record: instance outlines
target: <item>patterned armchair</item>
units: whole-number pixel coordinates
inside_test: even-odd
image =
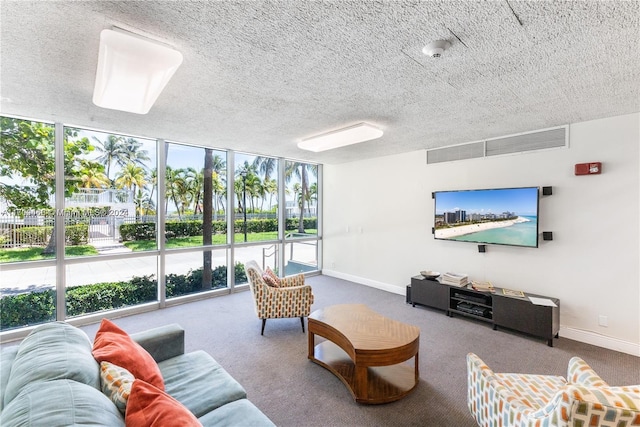
[[[311,286],[305,284],[304,275],[300,274],[290,277],[278,278],[269,270],[265,273],[255,261],[250,261],[245,264],[245,270],[253,297],[257,316],[262,320],[262,326],[261,335],[263,335],[267,319],[300,317],[303,331],[304,333],[304,317],[309,316],[314,298]]]
[[[468,407],[479,426],[530,427],[568,426],[577,427],[588,426],[621,427],[640,426],[640,385],[617,387],[611,387],[603,380],[580,358],[574,357],[569,361],[567,379],[557,376],[494,373],[477,355],[470,353],[467,357],[468,379]]]

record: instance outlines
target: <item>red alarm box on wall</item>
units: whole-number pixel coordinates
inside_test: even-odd
[[[600,174],[602,169],[601,162],[592,162],[588,163],[575,164],[575,175],[585,175]]]

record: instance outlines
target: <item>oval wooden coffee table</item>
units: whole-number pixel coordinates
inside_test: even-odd
[[[418,360],[420,328],[384,317],[362,304],[345,304],[331,306],[312,312],[308,318],[308,358],[332,372],[345,384],[358,403],[379,404],[395,401],[405,396],[415,388],[419,381],[419,365]],[[321,342],[315,345],[315,335],[326,338]],[[413,368],[405,362],[414,357]]]

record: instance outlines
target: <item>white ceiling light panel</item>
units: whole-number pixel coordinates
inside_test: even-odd
[[[105,108],[141,114],[147,114],[162,91],[183,61],[183,57],[181,53],[169,47],[129,33],[111,30],[102,30],[100,37],[99,55],[93,99],[95,105]]]
[[[383,135],[383,131],[365,122],[326,133],[306,139],[298,143],[299,148],[315,152],[319,152],[375,139],[379,138]]]

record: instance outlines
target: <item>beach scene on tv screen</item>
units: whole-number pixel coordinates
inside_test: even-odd
[[[457,191],[435,192],[435,238],[439,239],[465,241],[478,243],[499,244],[536,247],[538,230],[538,188],[523,188]]]

